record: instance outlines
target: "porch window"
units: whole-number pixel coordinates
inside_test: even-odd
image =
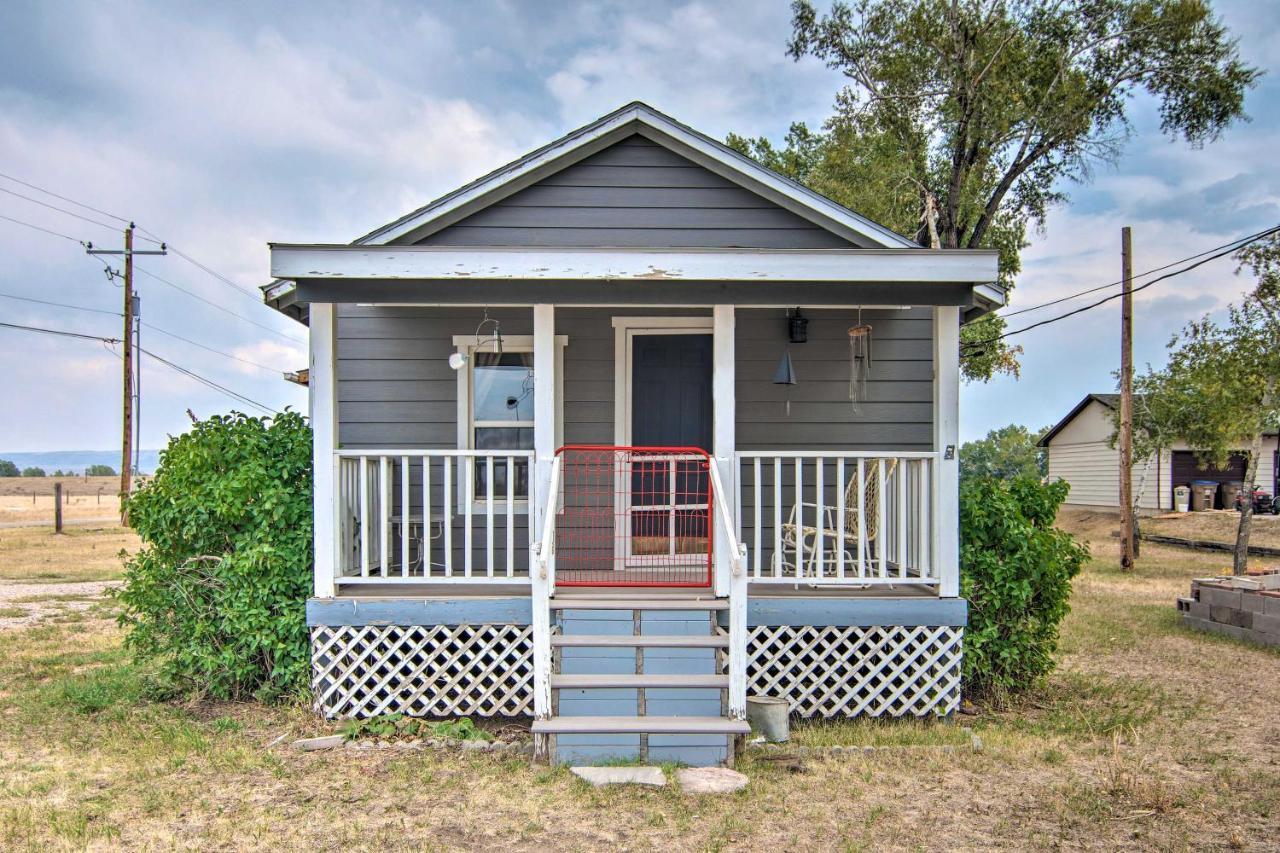
[[[458,371],[458,448],[463,449],[496,450],[528,450],[534,447],[534,389],[536,377],[532,336],[504,335],[500,349],[491,342],[478,342],[473,335],[454,336],[455,347],[466,357],[465,366]],[[515,460],[512,473],[508,472],[505,459],[495,459],[493,491],[496,500],[506,500],[508,476],[514,475],[513,491],[519,500],[526,500],[529,492],[529,467],[526,459]],[[557,335],[556,340],[556,417],[555,430],[557,447],[561,443],[562,426],[563,350],[568,337]],[[487,465],[476,463],[473,481],[473,500],[483,502],[488,494]],[[459,501],[466,499],[462,487],[466,477],[458,476]]]
[[[471,398],[470,427],[471,447],[478,449],[532,449],[534,445],[533,395],[534,385],[533,352],[505,349],[501,352],[479,351],[473,353],[468,363],[471,371]],[[514,491],[517,496],[528,498],[528,465],[524,459],[516,461]],[[497,464],[494,473],[494,494],[506,495],[508,473],[505,464]],[[486,466],[477,466],[475,472],[475,495],[482,500],[487,493]]]

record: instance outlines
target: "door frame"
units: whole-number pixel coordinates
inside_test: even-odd
[[[616,316],[611,319],[615,333],[614,364],[614,445],[624,447],[631,447],[632,417],[633,338],[638,335],[651,335],[704,334],[710,336],[714,335],[713,316],[663,317]],[[714,425],[716,405],[713,382],[712,416]]]
[[[615,316],[611,320],[615,333],[614,368],[615,405],[614,412],[614,445],[620,447],[632,447],[632,388],[634,339],[638,335],[706,335],[712,338],[714,357],[714,321],[712,316],[659,317]],[[619,571],[631,565],[643,565],[643,558],[626,552],[631,539],[620,532],[615,537],[615,565]],[[616,494],[630,494],[625,479],[620,479],[615,488]],[[616,516],[620,521],[631,517],[631,507],[629,499],[624,511]],[[713,435],[717,405],[713,380],[712,401]],[[706,448],[709,454],[713,448]]]

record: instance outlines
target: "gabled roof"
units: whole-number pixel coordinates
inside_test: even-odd
[[[1091,403],[1096,402],[1110,410],[1117,410],[1119,406],[1120,394],[1088,394],[1061,420],[1046,433],[1037,443],[1037,447],[1048,447],[1049,442]]]
[[[636,132],[763,196],[861,247],[872,248],[918,248],[920,244],[864,217],[639,101],[626,105],[414,211],[353,241],[358,245],[374,245],[418,239],[455,222]]]

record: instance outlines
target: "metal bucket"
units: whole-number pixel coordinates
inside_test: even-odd
[[[747,701],[747,717],[753,731],[769,742],[780,743],[789,741],[789,702],[785,699],[761,696],[748,696]]]

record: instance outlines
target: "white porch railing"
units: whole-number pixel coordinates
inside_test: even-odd
[[[520,557],[528,547],[529,494],[533,452],[524,450],[455,450],[379,449],[337,451],[337,584],[364,583],[528,583],[528,562]]]
[[[740,541],[749,544],[750,578],[753,583],[866,586],[887,585],[934,585],[940,582],[934,557],[938,553],[937,496],[937,452],[742,451],[737,453],[738,467],[737,515]]]

